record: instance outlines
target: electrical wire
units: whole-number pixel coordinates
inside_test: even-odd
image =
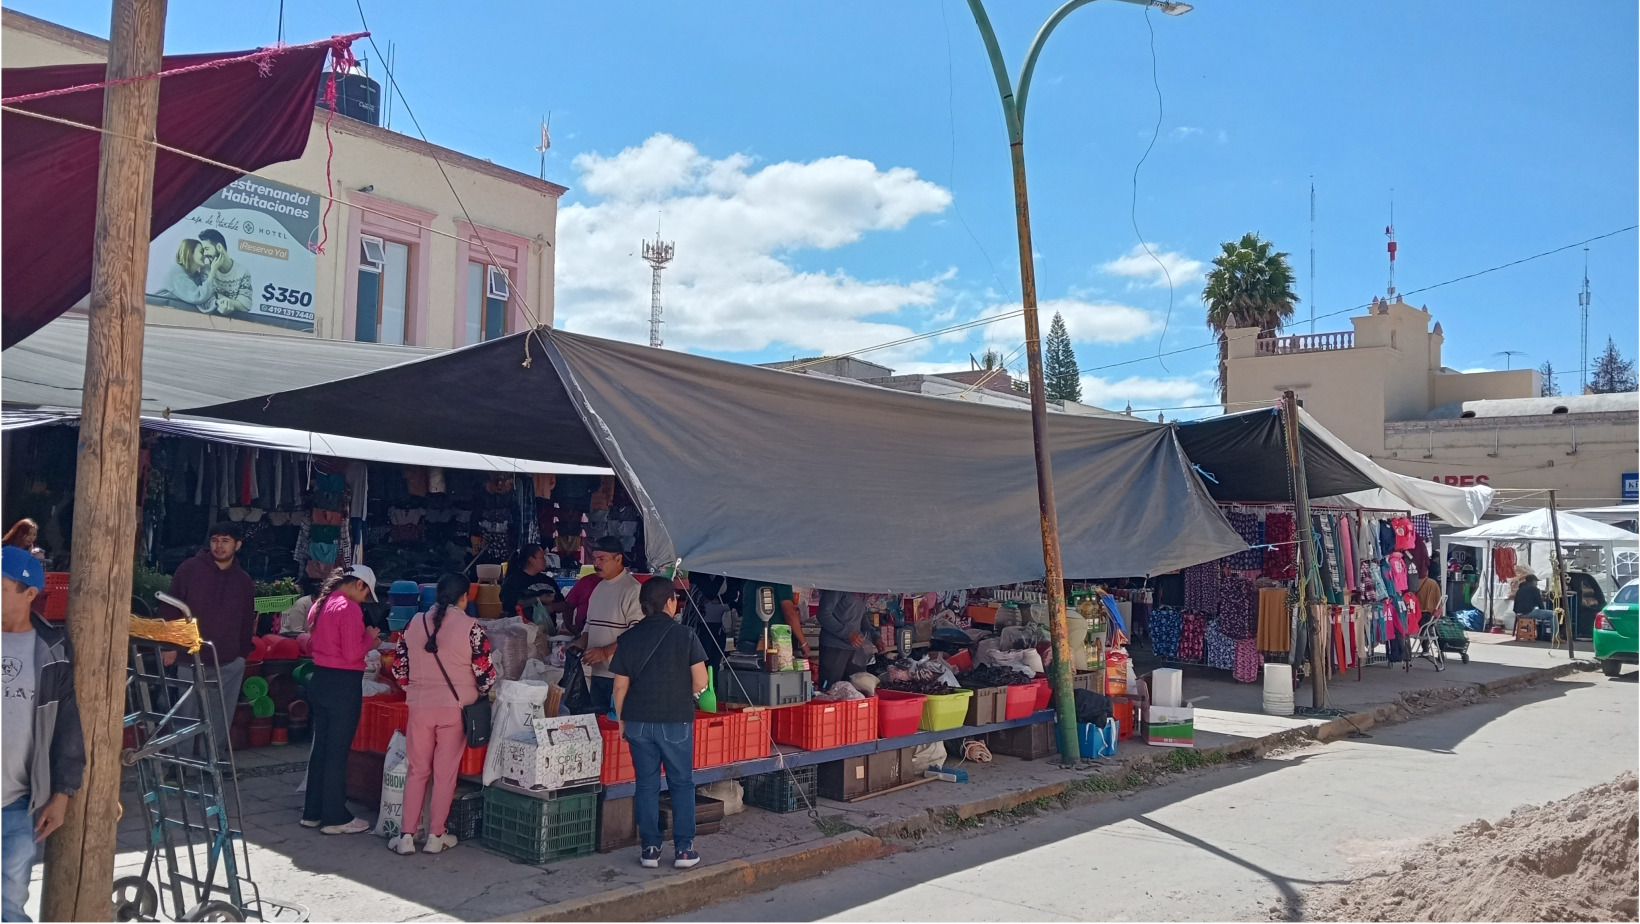
[[[1154,25],[1151,19],[1149,4],[1144,7],[1144,19],[1149,31],[1149,47],[1151,63],[1151,74],[1157,102],[1157,114],[1152,136],[1144,152],[1134,166],[1131,180],[1130,221],[1139,244],[1163,272],[1168,286],[1168,305],[1164,320],[1164,326],[1158,338],[1156,359],[1165,371],[1169,371],[1162,359],[1162,349],[1169,326],[1176,295],[1175,285],[1169,269],[1153,250],[1140,230],[1137,220],[1137,197],[1139,173],[1156,144],[1164,118],[1164,102],[1159,80]]]
[[[796,372],[838,359],[851,357],[907,344],[955,332],[1023,316],[1023,308],[985,317],[879,344],[837,354],[831,354],[783,367],[784,371]]]
[[[954,109],[954,62],[948,21],[945,8],[945,0],[938,0],[947,48],[948,105],[951,151],[947,188],[951,191],[953,209],[960,223],[987,262],[1000,292],[1013,291],[1003,283],[995,265],[985,248],[966,221],[956,197],[954,176],[957,152]]]

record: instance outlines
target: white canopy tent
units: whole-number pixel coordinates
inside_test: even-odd
[[[1605,576],[1609,585],[1603,588],[1609,596],[1622,581],[1620,553],[1626,553],[1630,563],[1640,542],[1640,535],[1581,516],[1563,511],[1552,521],[1547,507],[1505,519],[1491,522],[1440,537],[1440,560],[1445,566],[1452,544],[1483,548],[1482,560],[1477,563],[1486,592],[1484,612],[1488,620],[1511,626],[1513,622],[1512,606],[1506,606],[1500,615],[1497,607],[1510,601],[1509,580],[1499,581],[1495,572],[1494,549],[1501,544],[1506,544],[1526,553],[1519,563],[1535,573],[1544,574],[1551,566],[1556,524],[1562,549],[1591,549],[1603,552],[1604,569],[1591,572],[1596,579]],[[1569,566],[1568,570],[1591,570]]]

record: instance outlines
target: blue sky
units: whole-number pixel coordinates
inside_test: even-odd
[[[1317,185],[1315,311],[1344,312],[1384,292],[1391,189],[1400,248],[1398,288],[1414,290],[1636,223],[1636,4],[1615,2],[1302,3],[1204,0],[1179,19],[1122,3],[1097,3],[1070,16],[1047,46],[1032,89],[1027,142],[1040,298],[1068,312],[1090,401],[1147,408],[1202,404],[1211,395],[1212,349],[1157,356],[1211,340],[1201,321],[1200,273],[1222,242],[1256,230],[1290,253],[1300,279],[1299,332],[1309,318],[1309,182]],[[647,334],[648,270],[633,253],[658,220],[680,251],[667,280],[668,346],[750,361],[855,349],[998,312],[1019,297],[1006,142],[993,79],[964,0],[718,4],[473,2],[461,4],[365,1],[376,41],[397,43],[399,82],[432,141],[534,173],[537,116],[553,111],[548,177],[572,188],[560,216],[559,324],[638,341]],[[1457,368],[1503,368],[1502,350],[1524,350],[1512,363],[1577,369],[1577,299],[1585,254],[1580,248],[1409,298],[1428,307],[1447,331],[1446,362]],[[166,49],[178,53],[257,46],[275,38],[277,0],[171,0]],[[1592,342],[1611,336],[1631,359],[1638,345],[1635,231],[1591,244]],[[961,365],[989,344],[1014,351],[1022,337],[1017,319],[867,356],[907,372]],[[286,40],[303,41],[360,28],[353,0],[286,0]],[[1054,2],[992,0],[991,13],[1012,68]],[[107,34],[107,2],[22,0],[9,5],[99,35]],[[1158,121],[1149,30],[1163,109],[1160,133],[1133,189],[1133,173]],[[1140,234],[1175,272],[1173,297],[1141,250]],[[1320,331],[1349,328],[1341,315],[1317,322]],[[393,127],[414,131],[401,106]]]

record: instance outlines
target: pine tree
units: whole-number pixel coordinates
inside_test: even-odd
[[[1551,361],[1545,361],[1538,369],[1541,378],[1540,397],[1553,397],[1561,395],[1561,391],[1554,378],[1555,374]]]
[[[1598,360],[1589,387],[1591,393],[1602,394],[1632,392],[1637,391],[1636,365],[1632,360],[1626,361],[1622,358],[1613,340],[1608,337],[1608,344]]]
[[[1061,314],[1056,312],[1052,320],[1045,347],[1045,396],[1050,400],[1081,402],[1080,372],[1068,332]]]

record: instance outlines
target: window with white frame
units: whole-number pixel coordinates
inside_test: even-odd
[[[409,290],[408,281],[411,250],[409,245],[370,236],[361,236],[358,273],[355,340],[362,342],[402,344],[406,341]]]
[[[511,286],[507,271],[502,267],[469,261],[467,283],[466,343],[471,344],[506,336],[506,315]]]

